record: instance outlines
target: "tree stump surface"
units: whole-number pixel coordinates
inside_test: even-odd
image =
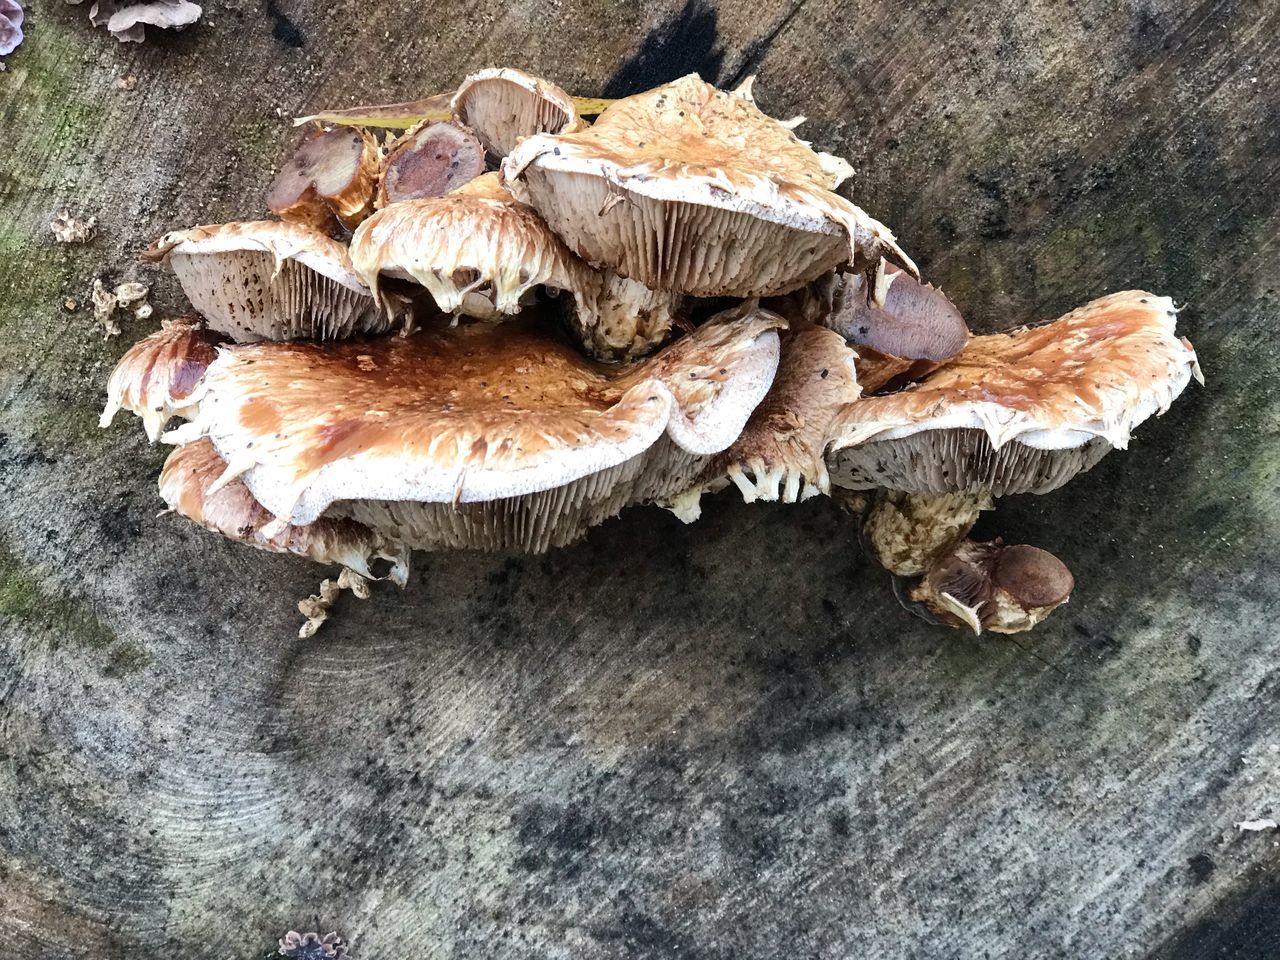
[[[602,0],[380,4],[305,0],[211,3],[194,29],[120,46],[76,7],[45,0],[28,13],[28,35],[0,80],[0,615],[0,942],[17,958],[265,957],[287,929],[340,928],[357,956],[588,958],[967,957],[1259,957],[1280,955],[1280,833],[1238,831],[1235,822],[1280,814],[1280,556],[1277,215],[1280,211],[1280,6],[1258,2],[841,3],[836,0],[629,4]],[[584,95],[622,95],[694,70],[726,87],[755,72],[760,104],[774,116],[807,115],[800,133],[855,164],[851,196],[885,223],[982,332],[1048,319],[1107,291],[1139,287],[1174,296],[1209,381],[1059,493],[1003,501],[978,532],[1048,547],[1076,572],[1075,597],[1030,636],[974,638],[914,621],[858,550],[854,526],[826,499],[797,506],[743,505],[732,491],[707,500],[705,519],[689,527],[656,508],[631,509],[575,547],[537,558],[419,553],[408,589],[343,600],[319,636],[298,640],[296,604],[326,573],[316,565],[227,543],[160,510],[154,482],[165,455],[129,416],[98,430],[106,374],[128,345],[186,306],[171,277],[136,262],[144,244],[174,227],[260,216],[265,189],[294,137],[288,119],[317,108],[403,99],[449,89],[469,70],[516,64]],[[148,281],[158,314],[105,341],[85,306],[94,277]],[[100,222],[85,246],[56,245],[47,224],[62,207]]]

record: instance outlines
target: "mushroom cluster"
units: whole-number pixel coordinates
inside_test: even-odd
[[[1174,334],[1176,311],[1169,299],[1134,291],[1104,297],[1054,322],[1008,334],[972,337],[955,305],[924,281],[887,228],[835,191],[853,171],[844,160],[815,150],[754,103],[750,84],[724,92],[692,75],[616,102],[586,101],[516,69],[489,69],[466,78],[454,94],[402,106],[346,110],[309,129],[270,188],[264,205],[278,218],[184,228],[161,237],[143,256],[171,268],[198,316],[168,321],[126,353],[109,379],[104,427],[122,407],[139,415],[149,438],[177,445],[160,474],[160,494],[173,512],[235,541],[343,567],[301,606],[307,636],[322,623],[342,588],[364,598],[374,578],[405,584],[411,551],[449,548],[539,552],[571,543],[630,504],[657,504],[693,522],[703,494],[734,486],[748,500],[795,502],[833,493],[860,513],[864,544],[894,579],[904,604],[939,624],[1006,632],[1028,629],[1069,597],[1072,574],[1044,549],[967,538],[979,514],[1004,494],[1049,492],[1127,442],[1132,427],[1166,408],[1198,371],[1192,347]]]

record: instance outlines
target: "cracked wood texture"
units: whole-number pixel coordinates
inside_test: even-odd
[[[28,13],[28,38],[0,76],[0,768],[0,941],[18,958],[263,957],[288,928],[340,928],[359,957],[645,958],[906,957],[1266,957],[1280,953],[1280,834],[1238,832],[1233,822],[1280,813],[1278,538],[1277,215],[1280,210],[1280,7],[1267,2],[746,2],[633,4],[604,0],[376,4],[285,0],[212,2],[197,28],[125,46],[89,26],[86,9],[45,0]],[[546,558],[420,555],[408,588],[343,602],[318,637],[299,641],[294,601],[316,588],[321,568],[223,542],[158,510],[155,479],[164,456],[131,420],[96,429],[106,374],[127,345],[185,306],[171,279],[135,262],[144,244],[174,226],[255,216],[292,134],[286,118],[320,107],[397,100],[449,88],[471,69],[510,62],[585,94],[622,94],[695,70],[725,86],[755,71],[761,104],[776,116],[808,115],[804,134],[855,163],[851,196],[885,222],[982,331],[1046,319],[1107,291],[1139,286],[1174,296],[1209,379],[1090,473],[1053,495],[1005,500],[979,531],[1050,548],[1076,571],[1075,598],[1029,637],[975,639],[913,621],[858,550],[854,528],[829,502],[749,507],[722,493],[691,528],[654,509],[632,511]],[[84,304],[94,276],[153,282],[157,317],[104,342]],[[61,207],[99,218],[98,238],[81,247],[55,245],[47,223]]]

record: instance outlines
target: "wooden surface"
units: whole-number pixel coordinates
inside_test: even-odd
[[[0,87],[0,937],[12,957],[262,957],[290,926],[341,928],[361,959],[395,957],[1017,957],[1265,957],[1280,954],[1280,834],[1237,832],[1234,821],[1280,814],[1280,649],[1277,222],[1280,196],[1280,7],[1246,2],[794,3],[500,3],[212,2],[197,29],[125,47],[89,27],[85,8],[41,0]],[[318,107],[405,98],[448,88],[472,68],[519,64],[582,94],[622,94],[694,69],[726,86],[756,70],[761,104],[777,116],[809,115],[802,133],[855,163],[852,196],[885,222],[982,331],[1050,317],[1104,292],[1140,285],[1176,297],[1209,379],[1090,474],[1050,497],[1010,499],[980,529],[1053,549],[1077,574],[1075,598],[1022,644],[936,630],[908,617],[857,550],[854,530],[829,503],[747,507],[724,493],[692,528],[657,510],[632,510],[575,548],[538,558],[421,556],[406,592],[387,589],[301,642],[294,602],[317,585],[319,568],[231,545],[158,512],[154,481],[166,451],[147,446],[136,421],[96,430],[106,374],[121,351],[155,324],[128,320],[123,337],[104,342],[81,303],[95,276],[147,278],[162,314],[183,309],[173,282],[134,262],[141,246],[171,227],[254,215],[290,135],[286,117]],[[99,238],[85,247],[55,246],[46,224],[61,206],[100,218]]]

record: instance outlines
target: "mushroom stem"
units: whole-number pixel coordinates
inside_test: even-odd
[[[895,576],[921,577],[962,541],[976,522],[982,510],[992,510],[993,504],[990,494],[910,494],[899,491],[881,490],[876,492],[873,502],[864,517],[862,531],[863,542],[870,555],[885,569]]]

